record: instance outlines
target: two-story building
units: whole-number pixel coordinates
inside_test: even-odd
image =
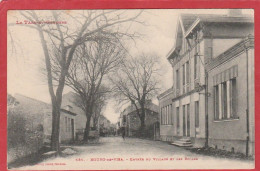
[[[240,10],[234,13],[233,10],[228,15],[190,14],[183,14],[179,17],[176,34],[175,45],[169,53],[167,57],[172,66],[173,76],[173,85],[170,89],[158,96],[160,104],[160,121],[161,125],[160,128],[161,140],[166,141],[173,141],[177,145],[189,145],[200,146],[209,145],[217,139],[224,139],[226,133],[221,125],[214,122],[214,129],[212,126],[212,111],[215,102],[212,87],[220,83],[224,79],[220,79],[213,74],[212,68],[207,67],[214,59],[215,63],[224,57],[223,53],[229,49],[234,50],[233,46],[245,39],[248,35],[254,33],[254,19],[250,16],[241,15]],[[229,71],[226,78],[233,79],[232,73],[235,75],[237,68],[230,63],[223,67]],[[186,137],[183,142],[178,140]],[[235,138],[241,139],[241,134]],[[218,65],[225,65],[223,61]],[[244,76],[241,80],[247,81]],[[215,82],[212,81],[213,75]],[[247,103],[245,99],[243,103]],[[247,68],[245,64],[244,69]],[[186,140],[188,139],[190,143]]]

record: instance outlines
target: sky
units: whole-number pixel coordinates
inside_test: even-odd
[[[49,103],[51,103],[46,80],[40,69],[44,64],[44,58],[38,34],[34,30],[23,27],[15,26],[15,27],[8,29],[8,47],[7,60],[8,64],[7,69],[8,70],[7,77],[7,92],[13,95],[17,93],[33,98]],[[143,25],[133,24],[131,29],[135,30],[144,35],[141,39],[136,40],[135,44],[131,44],[129,51],[133,55],[140,53],[153,53],[157,54],[161,62],[160,63],[162,69],[162,73],[161,81],[162,91],[164,91],[172,86],[172,73],[171,66],[168,62],[166,57],[169,52],[174,46],[176,29],[179,13],[186,13],[227,14],[228,10],[224,9],[205,10],[185,9],[155,9],[153,10],[145,10],[141,17],[141,19],[147,24]],[[114,99],[109,99],[102,113],[113,123],[117,123],[120,111],[115,110],[117,105]],[[16,11],[8,11],[8,24],[16,23],[19,18],[19,13]],[[243,13],[252,14],[252,10],[243,10]],[[64,94],[72,90],[65,86]],[[156,97],[153,100],[154,104],[158,104]]]

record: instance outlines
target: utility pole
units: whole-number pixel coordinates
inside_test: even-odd
[[[209,135],[208,124],[208,95],[209,97],[208,88],[208,74],[206,68],[205,69],[205,134],[206,138],[205,145],[206,149],[208,146]]]
[[[246,56],[246,61],[247,75],[246,73],[247,77],[246,85],[247,87],[247,102],[246,117],[246,157],[248,157],[249,153],[249,87],[248,83],[249,85],[249,81],[248,74],[249,74],[248,69],[249,69],[248,64],[248,51],[245,44],[244,45]]]

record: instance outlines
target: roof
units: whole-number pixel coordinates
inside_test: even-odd
[[[145,108],[158,113],[159,111],[159,106],[154,104],[151,102],[150,102],[146,104],[145,107]],[[131,105],[127,107],[123,112],[124,114],[128,114],[133,112],[136,111],[136,107],[133,105]],[[140,109],[140,105],[138,104],[137,103],[138,109]]]
[[[22,104],[29,104],[39,106],[45,107],[47,108],[51,108],[51,105],[42,101],[29,97],[26,96],[21,94],[15,94],[14,96],[19,103]]]
[[[175,39],[175,44],[174,46],[167,55],[168,59],[178,55],[178,52],[180,48],[181,45],[182,47],[182,39],[183,35],[186,37],[191,33],[193,29],[199,25],[199,23],[254,23],[254,19],[253,16],[249,15],[239,15],[235,16],[233,15],[207,14],[180,14],[177,26],[177,32]]]
[[[72,112],[85,117],[85,113],[80,106],[80,105],[77,104],[76,101],[81,99],[80,98],[76,93],[70,91],[70,92],[67,93],[63,95],[61,108],[66,108],[66,106],[68,106],[72,107]]]
[[[186,31],[191,25],[198,17],[198,15],[190,14],[181,14],[180,17],[180,19],[182,22],[184,30]]]
[[[229,15],[211,14],[181,14],[180,17],[182,21],[185,32],[186,32],[197,19],[200,19],[200,21],[205,22],[237,22],[241,23],[248,22],[254,22],[254,18],[250,15],[243,15],[233,16]]]
[[[241,15],[235,16],[225,15],[207,14],[196,14],[192,16],[186,15],[184,14],[184,20],[182,21],[185,29],[185,36],[187,36],[198,24],[199,23],[254,23],[254,19],[252,16],[248,15]],[[181,17],[182,19],[183,17],[183,16]]]
[[[173,87],[172,87],[168,89],[162,93],[158,95],[158,99],[160,99],[171,93],[173,93]]]
[[[63,109],[60,110],[63,112],[74,116],[78,115],[77,114],[67,110]]]
[[[22,107],[25,112],[29,114],[44,114],[44,112],[50,113],[52,112],[52,108],[51,104],[46,103],[42,101],[29,97],[19,94],[15,94],[14,96],[15,98],[19,103],[18,107]],[[61,111],[75,116],[76,114],[72,112],[68,111],[64,109],[61,109]]]
[[[51,114],[52,109],[50,104],[43,102],[39,100],[34,99],[20,94],[15,94],[14,96],[19,103],[16,107],[16,109],[21,110],[23,114],[31,117],[32,116],[44,116],[46,114]]]

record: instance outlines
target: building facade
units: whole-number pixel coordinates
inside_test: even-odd
[[[217,149],[222,149],[235,152],[241,152],[245,154],[254,155],[254,148],[255,142],[254,133],[255,127],[254,116],[255,112],[254,93],[254,40],[253,36],[249,36],[236,44],[221,54],[215,57],[209,64],[207,68],[209,77],[208,82],[209,92],[210,94],[208,111],[209,115],[209,146],[213,147]]]
[[[71,106],[74,112],[77,113],[77,117],[75,118],[75,122],[77,126],[76,128],[76,132],[80,132],[84,130],[85,128],[87,119],[86,116],[85,112],[77,105],[75,104],[77,104],[76,100],[79,99],[76,94],[72,92],[69,92],[63,95],[62,104],[62,108],[65,108],[67,106]],[[91,124],[92,125],[93,125],[92,121]]]
[[[139,136],[141,123],[139,116],[137,115],[137,111],[135,106],[134,105],[130,105],[120,114],[119,123],[122,131],[122,127],[125,132],[125,135],[129,137],[135,137]],[[145,128],[144,132],[146,132],[146,137],[148,138],[155,139],[155,138],[159,132],[159,128],[157,128],[155,127],[157,122],[159,121],[159,107],[151,102],[147,102],[145,105]]]
[[[16,94],[15,97],[19,103],[17,106],[17,110],[19,110],[23,112],[24,113],[24,117],[27,122],[27,127],[30,127],[31,130],[37,130],[38,127],[42,127],[43,135],[44,136],[43,143],[50,143],[51,138],[52,124],[52,113],[51,105],[38,100],[34,99],[18,94]],[[60,142],[64,143],[65,142],[69,142],[74,141],[75,133],[75,118],[77,114],[73,112],[71,108],[65,107],[67,108],[62,108],[60,112]]]
[[[214,137],[221,140],[226,138],[216,131],[221,133],[221,125],[213,127],[217,123],[212,124],[212,104],[214,101],[212,98],[212,76],[218,72],[210,71],[208,65],[212,65],[212,61],[218,61],[224,57],[223,53],[229,49],[233,51],[232,47],[243,40],[250,34],[254,34],[254,21],[252,17],[246,16],[236,12],[236,16],[230,14],[226,15],[199,15],[183,14],[179,17],[176,35],[175,45],[169,53],[167,57],[172,66],[173,76],[173,87],[158,96],[160,107],[160,130],[161,140],[166,141],[175,141],[184,137],[188,137],[195,146],[202,146],[210,144],[209,142],[215,141]],[[232,61],[223,68],[233,67]],[[241,78],[244,82],[246,82],[246,78]],[[220,135],[217,137],[214,135]]]
[[[75,93],[73,92],[69,92],[63,95],[63,96],[61,108],[68,108],[69,105],[72,111],[78,115],[75,118],[75,139],[78,140],[83,140],[84,134],[84,133],[86,126],[87,118],[85,113],[82,109],[79,104],[81,104],[76,100],[81,100],[79,96]],[[90,129],[89,136],[92,137],[97,137],[99,133],[99,122],[96,127],[95,129],[94,124],[93,118],[92,116],[90,123]]]

